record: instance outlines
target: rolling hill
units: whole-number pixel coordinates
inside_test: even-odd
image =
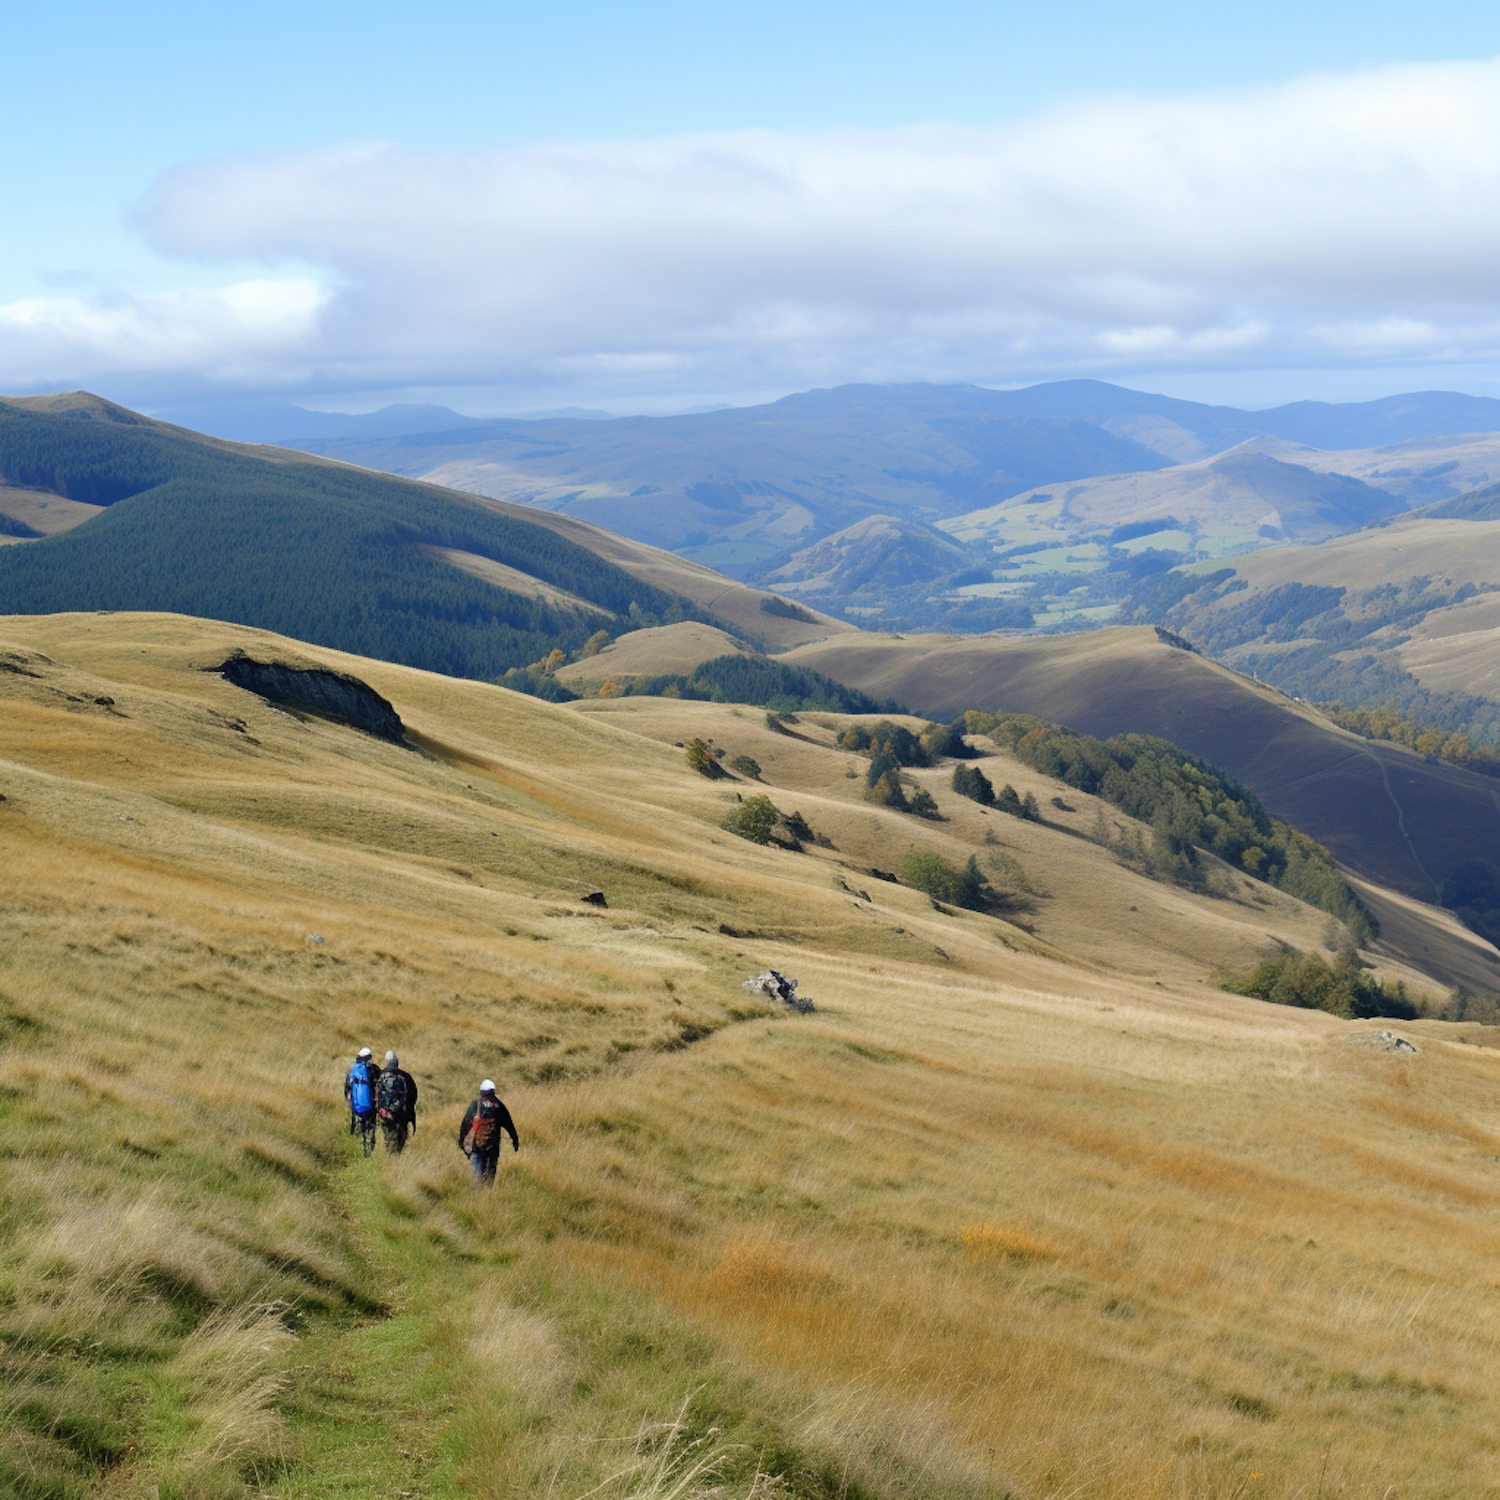
[[[751,582],[829,585],[814,596],[828,608],[920,627],[924,614],[955,628],[986,629],[1024,623],[1030,610],[1044,623],[1103,618],[1134,579],[1182,561],[1252,549],[1284,538],[1317,539],[1487,480],[1500,402],[1439,392],[1340,406],[1304,402],[1262,413],[1174,400],[1092,381],[1067,381],[1008,392],[961,386],[855,386],[807,392],[763,406],[671,417],[469,420],[441,429],[425,409],[401,433],[399,411],[327,421],[318,436],[316,414],[303,414],[285,440],[321,454],[583,519]],[[939,524],[967,547],[964,563],[926,581],[877,589],[880,547],[866,542],[868,529]],[[816,548],[831,538],[846,561],[830,568]],[[1112,533],[1160,519],[1154,539]],[[1062,486],[1079,497],[1070,511],[1055,492]]]
[[[893,592],[934,586],[972,569],[974,556],[938,529],[893,516],[873,515],[826,537],[758,575],[771,584],[804,598],[830,597],[840,601],[847,607],[882,600]]]
[[[1326,473],[1335,473],[1356,479],[1389,493],[1409,509],[1427,506],[1500,482],[1500,433],[1483,432],[1418,438],[1361,450],[1325,450],[1294,443],[1282,443],[1265,450],[1288,462]]]
[[[444,430],[432,408],[393,408],[361,418],[287,410],[236,417],[232,410],[193,414],[213,430],[293,446],[400,474],[557,509],[736,572],[880,512],[929,521],[992,505],[1030,488],[1113,473],[1141,472],[1215,456],[1252,438],[1275,438],[1317,449],[1358,449],[1500,430],[1500,401],[1433,391],[1346,405],[1304,402],[1257,413],[1168,398],[1085,379],[1006,391],[934,385],[852,386],[801,393],[767,405],[672,417],[455,419]]]
[[[450,434],[418,434],[376,445],[320,444],[328,453],[468,490],[554,509],[698,560],[734,576],[746,576],[773,556],[880,513],[931,521],[1042,483],[1163,464],[1156,452],[1089,422],[1012,410],[1001,392],[899,385],[809,392],[765,406],[693,416],[592,421],[499,422]]]
[[[1357,704],[1393,703],[1416,718],[1450,730],[1463,728],[1482,738],[1500,728],[1500,694],[1487,658],[1488,633],[1495,625],[1490,597],[1500,586],[1500,519],[1451,519],[1428,511],[1308,547],[1280,548],[1170,573],[1142,592],[1130,607],[1136,617],[1159,620],[1222,660],[1300,697]],[[1478,514],[1483,500],[1468,505]]]
[[[1045,825],[1007,817],[951,793],[946,766],[915,771],[946,817],[935,824],[865,802],[836,717],[775,730],[732,705],[623,699],[562,706],[226,625],[158,614],[0,619],[0,1104],[6,1295],[0,1303],[0,1484],[18,1496],[281,1495],[626,1496],[714,1482],[726,1498],[1168,1500],[1213,1493],[1482,1494],[1490,1479],[1500,1298],[1493,1285],[1495,1029],[1475,1024],[1356,1022],[1218,991],[1220,966],[1323,941],[1325,916],[1227,873],[1216,894],[1150,881],[1086,837],[1092,803],[996,752],[976,764],[1070,808]],[[205,669],[232,654],[366,682],[399,715],[404,745],[266,701]],[[404,1155],[364,1160],[345,1128],[339,1080],[358,1046],[395,1047],[420,1082],[419,1130]],[[1007,895],[999,910],[963,911],[866,872],[912,853],[978,858]],[[521,1133],[494,1189],[476,1187],[453,1138],[483,1075],[497,1079]],[[754,794],[796,811],[834,846],[760,847],[719,826]],[[759,782],[704,779],[674,745],[701,734],[756,759]],[[816,1011],[796,1016],[745,993],[740,981],[771,965],[797,977]],[[1377,954],[1384,975],[1428,982]]]
[[[1500,786],[1492,779],[1360,738],[1331,724],[1313,709],[1161,638],[1154,629],[1135,627],[1051,637],[1013,638],[853,634],[800,648],[786,657],[876,695],[896,697],[924,715],[947,718],[971,708],[1029,713],[1101,738],[1131,732],[1161,736],[1225,768],[1257,794],[1270,810],[1326,845],[1343,866],[1373,882],[1436,903],[1439,885],[1458,866],[1500,846]]]
[[[1147,473],[1118,475],[1030,491],[995,506],[941,522],[941,529],[963,543],[984,548],[996,566],[1021,577],[1117,567],[1139,573],[1143,559],[1162,559],[1156,566],[1253,550],[1274,539],[1306,543],[1360,529],[1406,508],[1381,490],[1337,473],[1322,473],[1262,451],[1260,439],[1252,439],[1218,456]]]
[[[613,632],[689,616],[718,618],[766,645],[784,645],[843,627],[811,613],[741,588],[692,565],[564,520],[283,450],[246,447],[170,427],[86,395],[0,401],[0,515],[11,519],[15,544],[0,550],[0,610],[172,608],[295,632],[299,637],[462,675],[492,677],[562,648],[572,651],[603,624]]]
[[[1494,402],[1430,393],[1347,407],[1296,406],[1258,414],[1171,400],[1083,380],[1005,392],[937,386],[850,387],[808,392],[766,406],[667,418],[458,419],[441,408],[396,408],[355,418],[280,407],[241,415],[211,409],[193,415],[239,437],[269,434],[331,459],[418,479],[507,503],[512,521],[551,514],[584,523],[584,547],[599,552],[599,527],[772,590],[784,585],[837,613],[905,628],[987,629],[1100,622],[1113,615],[1136,581],[1180,562],[1239,553],[1286,538],[1315,539],[1484,482],[1493,459],[1493,434],[1475,436],[1476,424],[1495,421]],[[14,493],[0,497],[0,540],[31,539],[83,516],[47,516]],[[504,587],[492,546],[466,564],[463,548],[438,544],[428,561]],[[221,440],[217,449],[293,465],[306,461]],[[32,410],[80,415],[77,399],[28,398]],[[903,557],[923,553],[921,565],[908,569],[880,538],[905,527]],[[1340,454],[1304,445],[1357,440],[1387,445]],[[739,601],[736,631],[758,623],[754,598]],[[310,635],[317,622],[284,614],[272,623]],[[945,556],[933,524],[943,524],[959,550]],[[786,634],[749,630],[770,646],[790,644]],[[181,596],[170,602],[202,610],[207,603]]]

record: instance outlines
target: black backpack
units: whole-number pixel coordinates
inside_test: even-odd
[[[406,1079],[400,1072],[383,1071],[380,1075],[377,1096],[377,1113],[383,1121],[398,1123],[406,1120],[408,1113],[408,1091]]]

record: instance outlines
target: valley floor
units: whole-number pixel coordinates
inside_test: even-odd
[[[1381,1022],[1353,1023],[1220,993],[1215,975],[1278,942],[1315,946],[1327,918],[1246,884],[1194,895],[1137,876],[1058,817],[1048,829],[962,805],[928,772],[947,822],[929,825],[863,804],[828,726],[772,735],[756,710],[641,700],[556,707],[503,690],[314,650],[243,628],[160,615],[0,619],[0,1404],[0,1487],[27,1497],[692,1495],[717,1478],[735,1495],[1052,1497],[1427,1496],[1499,1494],[1500,1058],[1493,1029],[1422,1022],[1396,1028],[1417,1050],[1388,1051]],[[394,703],[416,749],[273,708],[208,672],[235,648],[356,673]],[[419,1132],[403,1157],[364,1160],[346,1131],[339,1082],[358,1046],[396,1047],[423,1090]],[[993,857],[1016,899],[1000,916],[952,912],[871,874],[916,847]],[[482,1075],[496,1077],[522,1133],[493,1190],[474,1186],[453,1135]],[[736,797],[764,791],[832,842],[800,853],[751,845],[720,828]],[[676,743],[702,734],[761,762],[763,783],[709,781],[689,770]],[[739,986],[767,965],[797,976],[816,1013],[775,1013]]]

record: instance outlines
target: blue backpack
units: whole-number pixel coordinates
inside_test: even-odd
[[[361,1063],[356,1063],[349,1073],[350,1095],[350,1104],[352,1112],[357,1116],[367,1116],[374,1111],[374,1094],[367,1067]]]

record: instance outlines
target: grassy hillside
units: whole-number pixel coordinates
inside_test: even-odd
[[[1096,549],[1096,566],[1105,566],[1111,546],[1131,555],[1149,550],[1189,560],[1251,550],[1274,538],[1306,543],[1359,528],[1406,508],[1380,489],[1338,473],[1322,473],[1263,451],[1256,439],[1212,458],[1148,473],[1115,475],[1026,493],[997,506],[946,521],[942,528],[965,542],[988,546],[998,560],[1034,573],[1046,567],[1049,549]]]
[[[855,629],[853,625],[773,593],[750,588],[700,564],[566,516],[498,500],[482,498],[481,502],[503,515],[548,528],[656,588],[691,600],[706,614],[765,650],[780,650]]]
[[[1201,564],[1150,582],[1126,608],[1127,617],[1164,623],[1215,656],[1303,698],[1367,707],[1388,703],[1422,721],[1484,737],[1500,734],[1500,697],[1480,642],[1462,638],[1490,627],[1486,597],[1500,588],[1500,520],[1452,519],[1423,514],[1307,547],[1276,548],[1216,565]],[[1413,638],[1425,642],[1420,649],[1406,649]]]
[[[1228,770],[1259,796],[1269,810],[1327,846],[1346,869],[1433,903],[1445,876],[1461,864],[1500,845],[1500,816],[1491,779],[1449,765],[1429,763],[1393,745],[1372,743],[1333,726],[1314,710],[1159,638],[1154,630],[1139,628],[1030,639],[853,635],[798,649],[787,657],[871,693],[898,697],[917,711],[946,719],[968,708],[1027,713],[1100,737],[1133,732],[1160,736]]]
[[[1126,1499],[1298,1493],[1486,1494],[1500,1297],[1492,1285],[1497,1057],[1485,1027],[1403,1026],[1417,1052],[1385,1052],[1370,1025],[1228,995],[1206,985],[1219,961],[1316,941],[1323,918],[1281,896],[1197,895],[1142,878],[1082,836],[985,812],[931,780],[949,821],[926,824],[861,801],[829,727],[804,721],[782,735],[728,706],[617,699],[564,708],[221,626],[161,616],[1,620],[0,998],[3,1002],[3,1485],[17,1496],[561,1496],[702,1493],[686,1469],[716,1459],[726,1495]],[[232,645],[361,674],[399,709],[417,750],[278,711],[198,669]],[[912,845],[1003,854],[1031,877],[1035,934],[1002,916],[940,911],[923,895],[858,873]],[[396,1045],[422,1086],[421,1128],[404,1158],[363,1161],[343,1128],[338,1080],[359,1044]],[[763,849],[718,829],[735,791],[690,772],[672,743],[697,729],[757,756],[767,792],[825,830],[839,848]],[[495,1190],[475,1188],[452,1141],[456,1121],[480,1074],[496,1076],[522,1133]],[[769,1013],[737,981],[769,963],[795,974],[819,1007],[810,1017]]]

